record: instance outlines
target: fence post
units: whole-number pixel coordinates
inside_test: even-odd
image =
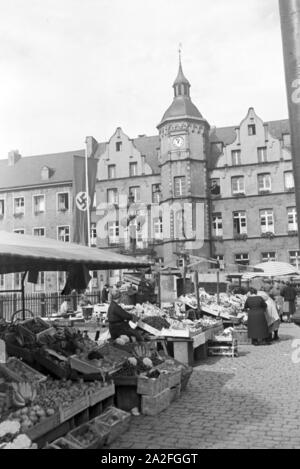
[[[77,292],[74,290],[71,292],[72,304],[73,311],[77,311]]]
[[[41,292],[40,299],[40,303],[41,317],[45,317],[46,315],[46,308],[45,297],[45,293],[43,292]]]

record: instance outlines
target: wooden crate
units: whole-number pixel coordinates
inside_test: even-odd
[[[180,397],[181,393],[181,384],[179,384],[174,387],[170,388],[170,401],[172,402]]]
[[[26,431],[27,436],[33,441],[34,441],[49,432],[60,425],[60,416],[59,412],[57,412],[52,416],[48,417],[44,419],[36,425],[30,428]]]
[[[230,343],[226,344],[225,342],[220,342],[219,344],[215,345],[210,345],[208,348],[208,355],[211,356],[229,356],[234,357],[238,356],[238,348],[237,343],[235,340]],[[214,341],[213,344],[217,344]]]
[[[28,363],[34,363],[34,352],[29,349],[13,344],[9,342],[6,342],[6,350],[8,355],[14,357],[21,358],[27,362]]]
[[[34,355],[35,361],[40,365],[46,370],[55,376],[62,379],[65,378],[69,378],[71,373],[71,369],[69,366],[61,367],[54,362],[49,358],[43,355],[42,355],[38,352],[37,351]]]
[[[43,335],[47,333],[48,334],[54,335],[56,331],[55,328],[53,328],[47,323],[45,321],[38,317],[34,318],[33,320],[33,318],[25,320],[21,322],[17,325],[23,335],[31,339],[32,340],[33,339],[38,341]],[[45,329],[38,333],[34,333],[30,330],[29,325],[34,321],[38,323],[42,326]]]
[[[179,370],[165,370],[167,371],[166,373],[162,373],[161,377],[163,385],[162,389],[175,387],[176,386],[181,383],[181,376],[182,372],[179,368]]]
[[[107,409],[104,413],[95,419],[96,423],[97,422],[103,423],[109,426],[109,433],[107,439],[107,444],[109,444],[127,431],[129,427],[131,418],[131,414],[128,413],[114,407],[110,407],[112,408]]]
[[[98,416],[89,422],[96,430],[98,434],[99,438],[99,448],[102,448],[106,443],[108,439],[108,437],[110,433],[110,426],[105,423],[98,420]]]
[[[84,423],[84,424],[70,431],[67,435],[67,439],[72,442],[72,441],[78,446],[82,449],[97,449],[103,446],[103,443],[101,438],[94,425],[92,425],[89,423]],[[94,437],[92,441],[88,444],[87,445],[83,445],[81,441],[77,437],[82,436],[89,431],[93,433]]]
[[[233,337],[237,340],[239,346],[240,345],[251,345],[251,340],[248,336],[248,330],[246,329],[235,329],[233,333]]]
[[[89,406],[91,407],[109,397],[115,394],[115,387],[114,383],[111,383],[106,386],[101,387],[100,389],[95,392],[90,391],[88,394]]]
[[[51,449],[82,449],[79,445],[72,441],[66,438],[62,437],[60,438],[59,438],[49,445],[49,446],[53,446],[55,447]],[[46,447],[45,449],[50,449]]]
[[[47,377],[44,375],[40,373],[25,363],[17,358],[13,357],[11,357],[7,360],[6,367],[9,368],[9,363],[13,363],[17,362],[19,366],[23,367],[24,370],[29,372],[35,377],[34,382],[39,383],[43,382],[47,380]],[[20,377],[20,381],[24,381],[25,380]],[[18,376],[18,373],[14,371],[13,373],[16,373]]]
[[[166,386],[166,380],[163,380],[161,375],[157,378],[149,378],[145,376],[141,375],[139,375],[137,379],[137,393],[143,395],[155,396],[156,395],[160,393]]]
[[[71,406],[67,407],[65,407],[61,406],[59,410],[60,414],[60,422],[62,423],[68,420],[84,410],[89,407],[89,400],[87,395],[83,395],[83,396],[77,399],[73,402]]]
[[[168,387],[158,394],[154,396],[149,396],[143,395],[141,402],[141,412],[145,415],[149,415],[153,416],[158,414],[164,410],[169,407],[171,400],[171,392]]]

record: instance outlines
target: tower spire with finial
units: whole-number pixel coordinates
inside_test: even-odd
[[[179,43],[178,51],[179,57],[179,68],[177,77],[173,85],[175,98],[176,97],[180,96],[184,96],[189,97],[189,93],[190,85],[189,81],[186,78],[183,73],[182,66],[181,58],[182,52],[182,43]]]

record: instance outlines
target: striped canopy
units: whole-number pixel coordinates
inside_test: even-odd
[[[290,264],[282,262],[270,261],[271,262],[266,262],[258,264],[254,266],[255,269],[259,269],[262,271],[254,272],[248,272],[242,275],[242,280],[249,280],[253,278],[260,277],[277,277],[293,275],[300,275],[300,273],[295,267]]]
[[[149,267],[150,262],[103,249],[91,248],[73,243],[66,243],[52,239],[43,237],[24,235],[0,231],[0,274],[29,271],[67,271],[72,267],[79,265],[83,265],[89,270],[101,270],[143,267]]]

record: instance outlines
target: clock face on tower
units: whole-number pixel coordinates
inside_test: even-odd
[[[184,142],[184,138],[181,136],[178,136],[174,137],[172,141],[173,145],[177,148],[181,148],[183,146]]]

